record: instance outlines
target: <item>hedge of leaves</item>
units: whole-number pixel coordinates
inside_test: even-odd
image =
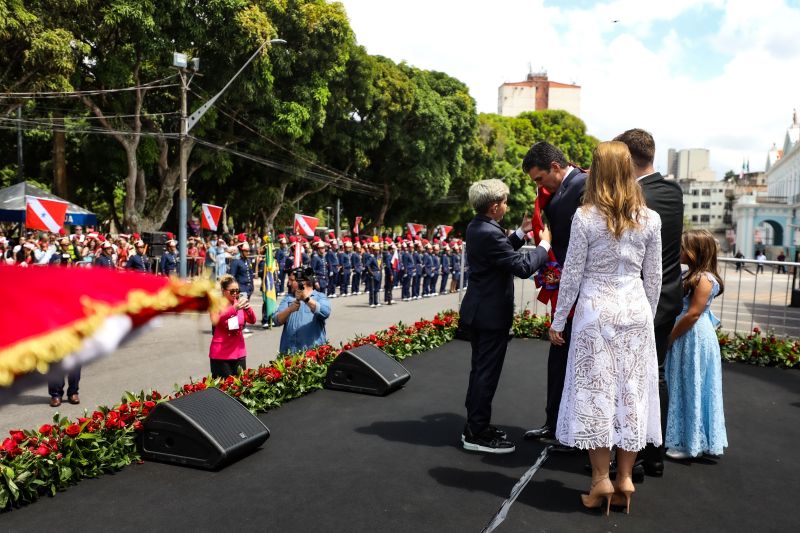
[[[717,334],[721,350],[722,360],[730,362],[741,362],[763,366],[777,366],[785,368],[800,368],[800,339],[780,338],[771,333],[767,334],[756,327],[750,334],[731,334],[718,330]],[[548,332],[550,325],[550,316],[533,314],[527,310],[515,317],[512,329],[515,336],[521,338],[548,339]]]
[[[30,430],[12,430],[0,447],[0,510],[35,501],[41,495],[55,493],[85,478],[95,477],[141,460],[136,441],[143,422],[157,403],[210,387],[216,387],[236,398],[254,413],[273,409],[290,400],[322,387],[329,365],[341,351],[366,344],[374,344],[398,360],[433,349],[446,343],[454,337],[457,324],[457,313],[445,311],[431,320],[421,320],[408,326],[401,323],[369,336],[358,337],[339,348],[328,345],[319,346],[306,352],[286,355],[269,364],[246,370],[238,375],[222,379],[209,377],[178,387],[170,397],[155,391],[125,394],[120,404],[113,407],[101,407],[75,420],[56,414],[52,423]]]

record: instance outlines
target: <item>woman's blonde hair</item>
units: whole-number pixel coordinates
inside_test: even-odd
[[[218,281],[222,290],[227,290],[230,285],[236,281],[233,276],[229,274],[226,274],[219,277]]]
[[[687,259],[688,270],[684,278],[683,286],[684,294],[689,294],[694,291],[705,272],[711,273],[716,279],[720,288],[718,295],[724,293],[724,284],[719,274],[717,257],[718,251],[718,245],[711,232],[701,229],[687,230],[682,234],[681,247]]]
[[[626,230],[637,228],[639,224],[639,217],[645,204],[643,194],[639,185],[635,178],[635,173],[630,152],[624,143],[616,141],[599,143],[593,153],[593,158],[586,184],[584,196],[584,205],[595,206],[605,217],[609,232],[618,240]]]

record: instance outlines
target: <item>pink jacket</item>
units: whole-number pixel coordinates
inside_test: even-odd
[[[256,323],[256,317],[252,307],[245,310],[236,310],[234,306],[233,305],[221,312],[218,323],[214,329],[213,337],[210,344],[209,355],[210,359],[219,359],[223,360],[238,359],[246,356],[246,347],[242,331],[245,326],[245,321],[250,324]],[[239,329],[234,330],[228,330],[228,319],[238,314]]]

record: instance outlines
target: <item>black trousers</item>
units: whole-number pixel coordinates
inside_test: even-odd
[[[558,415],[564,384],[573,319],[568,317],[562,336],[565,342],[562,346],[558,346],[551,344],[549,351],[548,362],[546,416],[546,420],[545,424],[551,428],[555,432],[557,425]]]
[[[661,421],[662,443],[665,433],[668,410],[668,394],[667,385],[665,379],[665,362],[668,349],[668,337],[673,328],[673,322],[669,321],[655,327],[655,340],[657,352],[659,381],[659,394]],[[663,462],[665,453],[665,449],[663,445],[657,447],[648,443],[639,456],[642,461],[651,465],[657,462]]]
[[[246,369],[246,356],[238,359],[210,359],[210,368],[212,377],[217,378],[225,378],[225,377],[238,375],[240,371]]]
[[[66,376],[68,385],[67,392],[67,397],[71,396],[79,392],[79,383],[81,375],[81,366],[77,366],[69,371]],[[48,392],[51,397],[62,399],[64,395],[64,375],[59,378],[51,379],[48,383]]]
[[[490,423],[492,401],[496,391],[502,370],[509,337],[509,330],[485,330],[470,328],[472,353],[470,374],[465,404],[467,411],[467,423],[472,433],[477,435],[486,429]]]

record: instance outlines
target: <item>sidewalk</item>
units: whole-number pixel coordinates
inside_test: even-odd
[[[168,315],[110,356],[83,369],[80,385],[81,405],[71,405],[66,402],[56,409],[49,407],[46,385],[26,391],[6,405],[0,406],[0,435],[7,435],[8,430],[34,428],[50,421],[56,410],[70,417],[83,416],[84,409],[91,411],[98,405],[110,405],[118,403],[124,392],[146,390],[152,388],[164,393],[172,392],[174,387],[202,377],[209,372],[208,353],[211,331],[207,314]],[[400,288],[394,290],[397,304],[373,309],[368,307],[368,294],[332,299],[332,314],[327,323],[327,332],[330,343],[337,346],[359,334],[366,335],[386,328],[398,322],[411,323],[422,318],[430,319],[439,311],[458,308],[458,294],[450,294],[408,302],[399,302]],[[273,360],[278,351],[281,329],[262,330],[260,325],[261,307],[261,294],[258,289],[251,300],[259,320],[246,340],[248,352],[248,367],[254,367]],[[529,297],[533,294],[532,283],[528,282],[524,296]]]

